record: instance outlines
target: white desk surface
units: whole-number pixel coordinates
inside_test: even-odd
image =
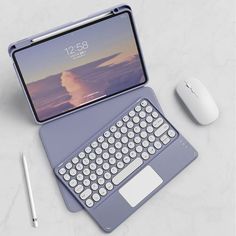
[[[127,235],[196,236],[209,235],[220,236],[224,235],[235,236],[235,90],[235,9],[233,1],[216,0],[172,0],[164,1],[158,0],[146,1],[126,1],[132,6],[150,80],[149,85],[154,89],[166,115],[196,148],[199,152],[199,158],[114,231],[111,235]],[[31,235],[53,235],[62,236],[69,235],[82,236],[105,235],[84,211],[74,214],[67,211],[61,197],[54,177],[51,171],[38,135],[39,126],[34,123],[7,53],[8,44],[25,37],[83,17],[121,2],[119,1],[92,0],[84,1],[52,1],[44,0],[38,1],[22,0],[12,1],[2,0],[0,4],[1,10],[0,27],[1,31],[0,60],[0,175],[1,182],[0,201],[0,236]],[[218,104],[221,112],[220,118],[210,126],[202,127],[197,125],[191,120],[177,100],[174,94],[174,88],[177,82],[187,76],[196,76],[208,87]],[[29,160],[30,171],[39,221],[39,229],[31,228],[31,218],[19,155],[21,151],[25,152]]]

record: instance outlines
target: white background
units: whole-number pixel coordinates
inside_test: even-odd
[[[209,235],[220,236],[224,235],[235,236],[235,51],[236,40],[235,35],[235,6],[233,0],[165,0],[139,1],[127,1],[132,7],[150,80],[149,86],[154,89],[166,115],[196,148],[199,152],[199,158],[112,233],[111,235],[122,235],[201,236]],[[10,60],[7,53],[8,44],[31,35],[68,22],[79,19],[97,11],[102,10],[121,2],[117,1],[68,0],[60,1],[1,0],[0,37],[0,181],[0,235],[46,235],[100,235],[104,234],[84,211],[79,213],[69,213],[65,207],[39,138],[38,133],[39,126],[34,123],[27,104],[17,80]],[[194,76],[200,79],[207,87],[214,97],[221,111],[220,118],[210,126],[202,127],[193,122],[174,95],[174,88],[178,81],[189,76]],[[30,223],[31,219],[19,155],[23,150],[28,157],[40,227],[36,229],[32,228]]]

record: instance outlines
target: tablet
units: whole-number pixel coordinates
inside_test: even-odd
[[[95,19],[91,22],[83,24],[55,35],[49,35],[49,37],[40,37],[33,40],[31,44],[17,49],[12,53],[12,57],[35,118],[38,123],[43,123],[100,101],[113,96],[140,86],[147,82],[147,76],[130,9],[121,10],[120,12],[118,8],[101,17]]]

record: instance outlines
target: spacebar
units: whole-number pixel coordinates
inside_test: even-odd
[[[119,173],[115,176],[113,177],[112,182],[116,185],[120,184],[125,178],[126,178],[140,166],[142,165],[143,161],[141,158],[137,158],[127,166]]]

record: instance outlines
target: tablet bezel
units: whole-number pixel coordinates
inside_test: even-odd
[[[120,12],[111,11],[109,15],[108,13],[108,15],[101,18],[88,23],[86,23],[74,28],[58,34],[52,36],[33,43],[31,44],[15,50],[13,51],[12,56],[19,78],[24,90],[30,105],[33,114],[37,123],[42,124],[58,118],[69,114],[75,112],[79,110],[95,104],[102,101],[106,100],[137,88],[142,86],[148,82],[148,78],[143,58],[135,26],[131,11],[129,10],[124,10]],[[59,114],[42,120],[39,119],[37,112],[35,108],[23,76],[20,69],[15,56],[16,53],[30,47],[32,47],[36,45],[53,39],[72,32],[86,27],[119,15],[124,14],[124,13],[128,13],[133,32],[141,64],[143,71],[145,81],[132,87],[128,88],[107,96],[93,100],[81,106],[70,109]]]

